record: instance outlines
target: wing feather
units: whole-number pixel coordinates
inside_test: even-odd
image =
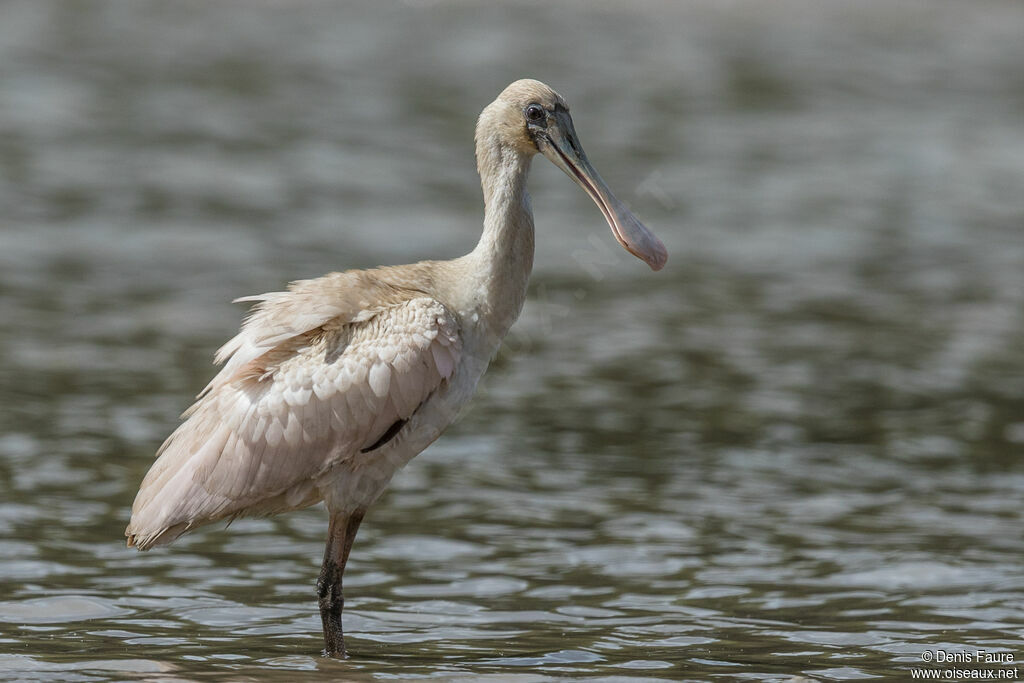
[[[256,309],[238,335],[217,353],[225,365],[189,411],[185,422],[167,439],[137,495],[128,529],[129,544],[142,549],[169,542],[185,531],[217,519],[289,509],[318,501],[314,480],[337,463],[353,457],[380,438],[391,425],[410,416],[455,370],[461,349],[457,319],[437,300],[423,296],[387,299],[372,306],[372,316],[337,303],[313,302],[309,310],[289,318],[299,305],[296,299],[310,296],[308,283],[296,283],[289,292],[261,295]]]
[[[238,334],[222,346],[215,354],[215,362],[224,366],[200,394],[200,398],[221,385],[229,383],[260,357],[308,332],[331,322],[339,325],[369,321],[377,314],[378,309],[401,303],[409,298],[408,294],[376,276],[373,271],[349,271],[327,275],[321,278],[293,282],[285,292],[274,292],[238,298],[236,302],[256,303]]]

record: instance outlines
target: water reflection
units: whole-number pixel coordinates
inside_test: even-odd
[[[464,7],[442,3],[188,7],[112,2],[77,4],[35,2],[8,4],[0,30],[0,386],[0,676],[25,680],[230,677],[351,679],[421,676],[526,681],[569,675],[676,680],[684,676],[767,680],[893,677],[918,662],[923,649],[1015,651],[1021,640],[1020,498],[1024,485],[1024,315],[1020,118],[1023,9],[994,3],[981,13],[956,5],[815,5],[645,7]],[[553,169],[538,165],[531,180],[540,246],[530,303],[472,408],[445,438],[403,472],[363,527],[348,571],[346,617],[355,659],[338,664],[314,656],[320,637],[312,589],[323,546],[324,515],[316,510],[186,536],[170,551],[137,554],[119,545],[130,502],[155,447],[211,372],[209,357],[242,317],[228,300],[336,269],[457,255],[476,240],[481,208],[470,147],[474,117],[504,84],[520,76],[538,76],[564,91],[594,162],[666,242],[673,261],[655,277],[614,249],[595,209]]]

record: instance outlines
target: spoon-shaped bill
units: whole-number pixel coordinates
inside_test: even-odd
[[[556,116],[555,125],[549,127],[541,141],[540,148],[543,154],[582,187],[599,207],[618,241],[625,249],[645,262],[655,271],[660,270],[667,262],[667,252],[662,242],[637,219],[635,215],[616,198],[588,160],[576,136],[572,121],[567,113],[559,112]]]

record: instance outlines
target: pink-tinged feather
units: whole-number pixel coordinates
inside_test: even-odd
[[[430,349],[432,353],[438,372],[441,377],[446,378],[450,376],[454,369],[454,361],[451,355],[443,345],[437,344],[433,344]]]
[[[369,386],[377,398],[382,398],[386,397],[390,388],[390,378],[391,372],[389,364],[383,360],[379,360],[371,366],[368,374]]]
[[[131,544],[144,548],[171,541],[186,530],[220,518],[284,510],[295,504],[309,505],[320,498],[315,479],[337,462],[349,459],[374,442],[396,421],[406,419],[453,373],[459,351],[458,323],[437,301],[419,296],[380,306],[358,323],[330,319],[340,308],[319,306],[316,313],[287,320],[287,312],[302,304],[293,298],[313,287],[303,282],[287,293],[263,295],[238,336],[223,346],[218,356],[226,365],[189,412],[185,422],[168,438],[138,494],[127,533]],[[308,325],[328,325],[318,336],[309,336]],[[269,321],[273,334],[260,333]],[[376,457],[386,457],[384,448],[373,451]]]

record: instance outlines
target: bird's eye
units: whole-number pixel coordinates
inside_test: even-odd
[[[525,114],[528,121],[537,122],[541,120],[545,117],[545,113],[543,107],[538,104],[529,104],[525,110]]]

